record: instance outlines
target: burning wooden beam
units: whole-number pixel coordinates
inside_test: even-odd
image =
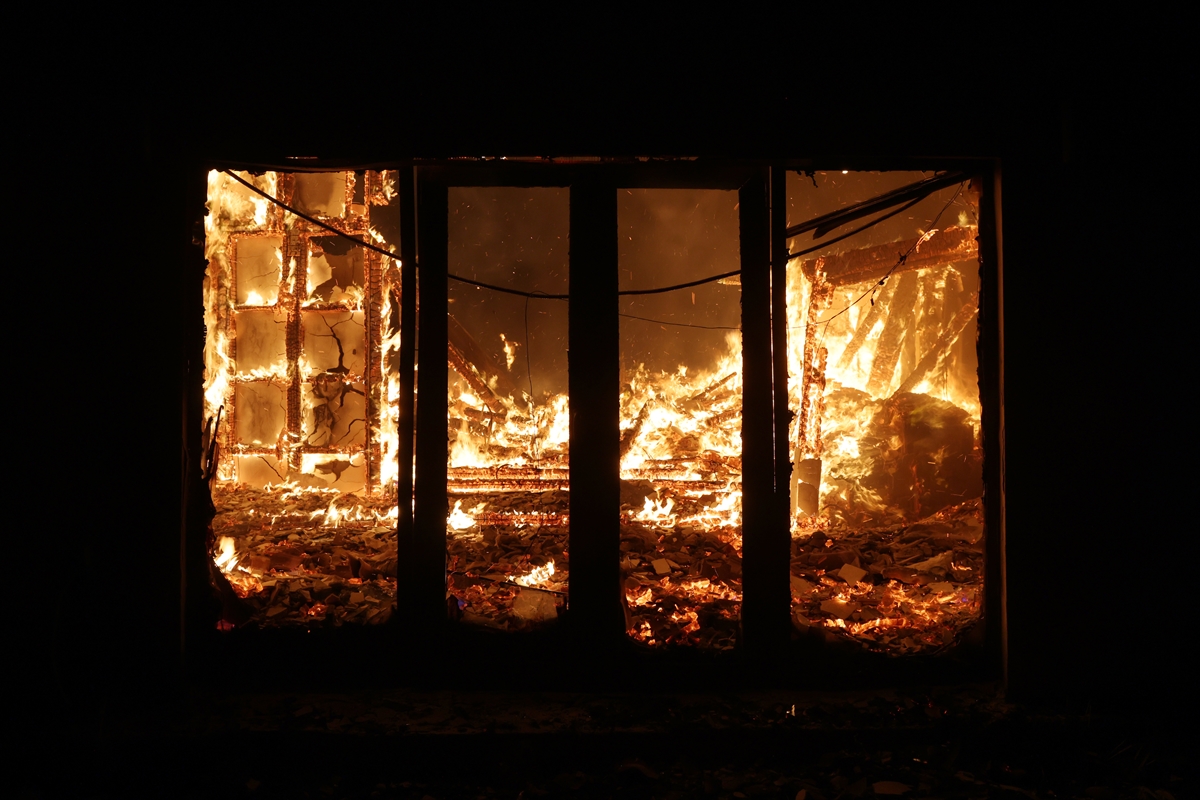
[[[847,344],[836,365],[836,369],[843,370],[849,366],[857,353],[866,340],[867,336],[879,320],[885,317],[887,308],[895,289],[896,283],[888,283],[881,288],[865,318],[861,321],[849,343]]]
[[[495,364],[490,355],[480,346],[463,326],[451,315],[447,315],[448,347],[449,363],[468,381],[475,393],[480,395],[494,412],[500,412],[503,407],[497,396],[487,385],[491,380],[495,379],[498,395],[519,398],[522,393],[503,370]]]
[[[976,230],[972,228],[949,227],[935,232],[923,241],[919,238],[898,241],[802,261],[799,267],[811,281],[818,269],[825,273],[825,281],[834,286],[850,285],[880,278],[890,271],[893,275],[917,269],[934,268],[972,259],[977,256]],[[910,253],[903,263],[899,263],[905,253]]]

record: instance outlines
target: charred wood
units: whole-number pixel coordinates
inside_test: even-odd
[[[522,394],[505,371],[501,369],[483,347],[478,344],[468,332],[452,315],[448,315],[447,320],[448,341],[452,350],[456,350],[463,361],[472,366],[485,385],[495,378],[498,395],[519,398]],[[484,397],[495,397],[490,388]],[[495,412],[498,408],[489,405]]]
[[[731,379],[735,377],[736,373],[730,373],[687,400],[681,405],[690,410],[699,410],[720,401],[733,393],[734,389],[727,389],[720,391]]]
[[[448,364],[465,379],[472,390],[493,413],[500,414],[504,409],[503,403],[496,396],[473,366],[455,346],[452,341],[448,345]]]
[[[620,443],[619,452],[620,457],[624,458],[628,453],[641,430],[648,416],[649,405],[644,403],[635,421],[631,427],[622,432]]]
[[[808,323],[806,327],[802,367],[803,371],[796,434],[794,460],[799,461],[806,458],[819,458],[821,454],[821,419],[823,414],[828,350],[817,342],[819,338],[815,321],[821,310],[828,307],[832,294],[832,287],[818,274],[814,280],[811,299],[807,313]]]

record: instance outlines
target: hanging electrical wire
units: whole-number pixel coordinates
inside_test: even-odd
[[[222,172],[229,176],[242,185],[276,205],[293,214],[315,225],[350,241],[355,244],[393,259],[399,260],[399,253],[384,249],[338,229],[316,218],[306,214],[274,197],[245,180],[229,169]]]
[[[667,325],[681,327],[696,328],[710,330],[741,330],[740,326],[713,326],[674,322],[654,319],[623,313],[619,313],[618,316],[662,325]]]

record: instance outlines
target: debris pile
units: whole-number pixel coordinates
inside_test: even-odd
[[[663,486],[654,491],[648,482],[623,482],[623,497],[620,547],[628,630],[634,638],[649,645],[679,644],[724,650],[733,649],[739,623],[741,595],[741,527],[735,524],[714,524],[706,518],[715,506],[735,504],[739,492],[729,492],[724,503],[712,491],[693,498],[683,490]]]
[[[214,543],[230,543],[233,557],[216,566],[237,597],[235,607],[226,609],[225,622],[266,627],[302,626],[309,627],[383,623],[392,615],[395,604],[397,563],[394,498],[345,495],[335,490],[301,489],[293,485],[271,486],[261,489],[244,484],[220,483],[214,487],[213,498],[217,512],[211,527]]]
[[[870,650],[897,655],[937,652],[955,643],[980,618],[984,572],[982,503],[978,498],[942,510],[918,522],[881,528],[819,530],[794,540],[791,573],[794,621],[802,628],[819,627],[839,637],[849,638]]]
[[[504,630],[527,630],[554,621],[565,607],[569,568],[567,549],[569,494],[565,488],[542,491],[495,491],[451,494],[454,504],[449,521],[447,564],[447,597],[450,614],[466,623]]]

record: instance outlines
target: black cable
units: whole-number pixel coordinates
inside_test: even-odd
[[[349,234],[304,213],[286,204],[243,179],[227,168],[224,173],[261,196],[291,213],[309,222],[346,239],[360,246],[399,261],[399,254],[381,248]]]
[[[357,245],[397,260],[399,260],[398,253],[385,250],[338,229],[302,212],[272,196],[240,177],[226,168],[223,172],[262,197],[295,215],[309,222],[346,239]],[[448,278],[467,284],[529,298],[568,299],[569,295],[563,294],[553,295],[540,292],[527,292],[494,285],[461,277],[453,274],[448,274]]]
[[[527,298],[538,299],[542,299],[565,300],[569,299],[569,294],[549,294],[537,290],[531,291],[525,291],[498,286],[474,280],[461,277],[447,272],[447,277],[456,281],[475,286]]]
[[[932,177],[853,204],[849,206],[811,219],[793,226],[788,226],[785,233],[788,239],[810,230],[814,230],[814,238],[820,238],[834,229],[853,220],[910,200],[923,198],[939,190],[964,181],[968,177],[964,172],[956,171]]]
[[[641,290],[626,290],[618,292],[618,296],[634,296],[658,294],[699,285],[730,277],[736,275],[740,275],[741,269],[711,276],[693,281],[660,288]]]
[[[826,248],[834,244],[859,233],[887,219],[913,207],[926,198],[920,197],[911,202],[849,232],[822,243],[788,255],[788,261]]]
[[[303,219],[363,247],[399,261],[398,254],[373,245],[303,213],[272,196],[227,169],[222,171],[264,198]],[[569,294],[550,294],[538,291],[526,291],[499,286],[447,273],[448,278],[462,283],[530,299],[569,300]],[[618,291],[618,296],[642,296],[669,292],[713,282],[741,274],[739,269],[679,284],[651,289]],[[822,249],[863,231],[915,205],[926,197],[927,192],[907,204],[864,225],[859,228],[816,246],[789,255],[788,260]],[[811,229],[810,224],[830,215],[826,215],[788,229],[803,229],[798,232]],[[914,187],[904,187],[900,192]],[[873,201],[864,201],[863,205]],[[946,176],[939,176],[943,181]]]
[[[712,330],[741,330],[741,327],[721,326],[710,326],[673,322],[651,319],[629,314],[620,313],[619,316],[658,324]]]

